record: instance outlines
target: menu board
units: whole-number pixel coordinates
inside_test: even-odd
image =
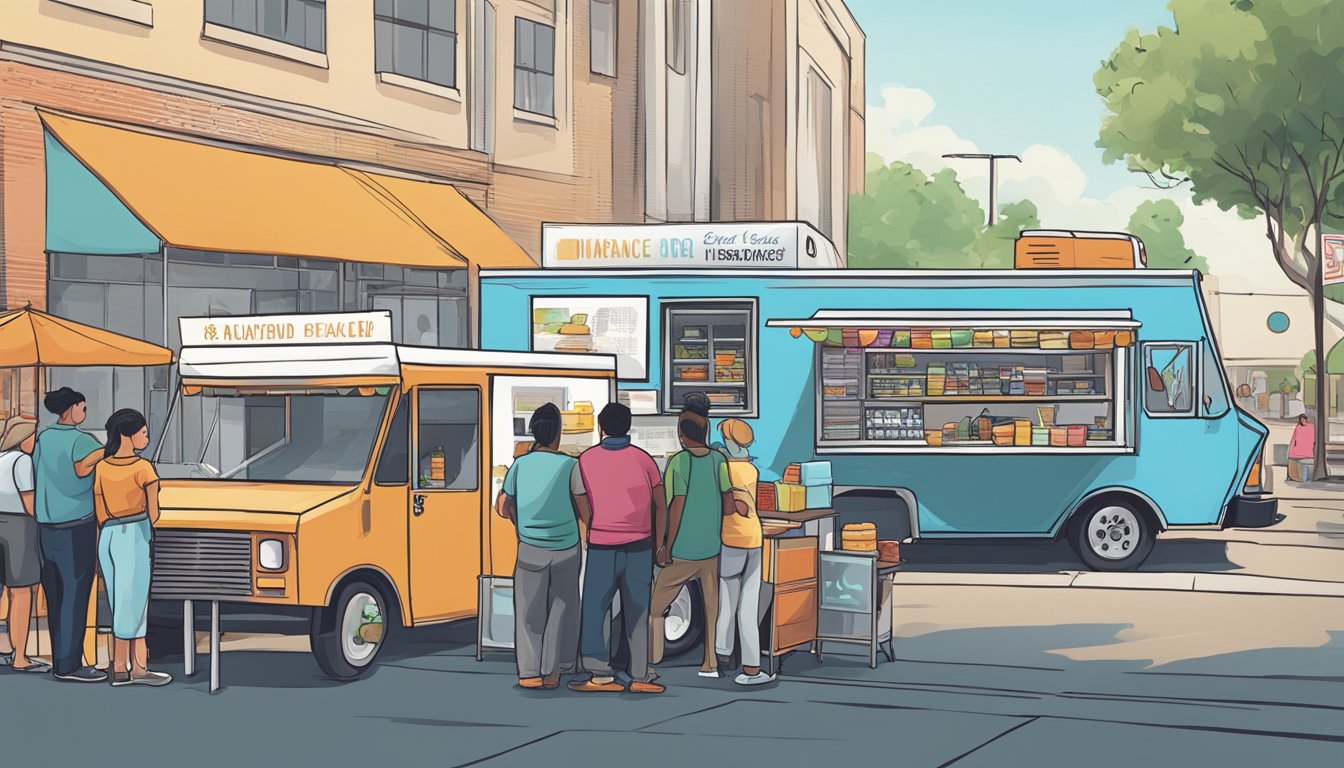
[[[534,297],[531,304],[532,346],[533,351],[610,354],[616,356],[618,378],[622,380],[645,381],[648,377],[648,297]]]

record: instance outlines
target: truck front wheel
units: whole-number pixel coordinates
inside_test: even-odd
[[[1136,569],[1145,561],[1155,543],[1156,527],[1151,518],[1128,501],[1113,499],[1106,499],[1093,504],[1074,517],[1070,532],[1070,541],[1077,554],[1090,569],[1101,571],[1120,571]]]
[[[355,581],[346,585],[336,593],[330,605],[315,610],[311,624],[310,635],[312,651],[321,670],[329,677],[340,680],[349,680],[359,678],[372,668],[374,660],[387,640],[390,623],[385,619],[389,616],[385,598],[380,590],[367,582]]]

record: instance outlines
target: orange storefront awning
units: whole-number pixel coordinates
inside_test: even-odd
[[[536,265],[486,214],[449,185],[369,174],[335,165],[272,156],[120,128],[41,111],[46,129],[108,188],[128,210],[168,246],[205,251],[262,254],[443,269],[463,267],[469,262],[490,266]]]

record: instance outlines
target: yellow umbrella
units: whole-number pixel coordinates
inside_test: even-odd
[[[120,366],[141,367],[171,364],[174,358],[171,350],[141,340],[54,316],[27,307],[0,313],[0,367],[52,366]]]

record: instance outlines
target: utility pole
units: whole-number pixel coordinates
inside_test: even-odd
[[[988,220],[987,226],[993,226],[997,219],[996,201],[997,197],[997,161],[1001,159],[1010,159],[1021,162],[1020,156],[1006,154],[977,153],[957,153],[942,155],[946,159],[969,159],[988,160],[989,166]]]

